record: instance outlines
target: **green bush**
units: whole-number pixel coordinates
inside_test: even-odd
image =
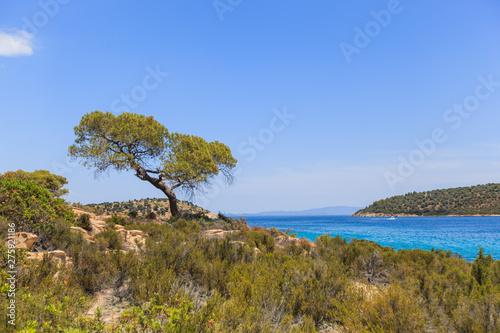
[[[108,227],[103,231],[95,235],[94,239],[96,243],[100,250],[108,249],[113,250],[122,250],[122,238],[119,232],[116,231],[110,227]]]
[[[73,268],[71,271],[71,279],[77,282],[85,292],[92,293],[101,290],[110,283],[111,273],[109,260],[104,252],[98,251],[97,245],[84,243],[72,247],[69,253],[73,260]]]
[[[110,226],[113,227],[116,225],[121,225],[123,226],[127,224],[127,221],[123,217],[116,215],[112,215],[110,218],[106,219],[106,223]]]
[[[152,211],[151,211],[147,213],[146,218],[156,220],[158,217],[156,213]]]
[[[41,233],[49,234],[53,228],[56,219],[61,219],[69,224],[73,224],[76,216],[72,211],[70,207],[66,205],[64,199],[54,198],[48,190],[40,186],[29,180],[17,179],[9,179],[5,180],[0,180],[0,215],[6,218],[10,221],[16,223],[16,231],[31,231],[38,234]]]
[[[76,221],[78,226],[88,231],[91,231],[92,229],[90,222],[90,216],[87,214],[83,214],[79,216]]]

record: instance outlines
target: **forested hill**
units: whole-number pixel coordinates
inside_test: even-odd
[[[170,218],[171,216],[168,198],[147,198],[145,199],[134,200],[123,202],[107,202],[96,204],[81,205],[77,202],[74,206],[85,208],[98,215],[105,214],[109,215],[114,214],[130,215],[132,211],[141,216],[149,216],[147,215],[153,213],[160,218]],[[194,214],[200,213],[205,214],[213,214],[208,211],[188,201],[182,201],[178,200],[178,207],[180,212]]]
[[[374,202],[373,204],[357,212],[352,216],[436,216],[459,215],[500,215],[500,184],[487,184],[468,187],[463,187],[421,192],[414,192],[392,197]]]

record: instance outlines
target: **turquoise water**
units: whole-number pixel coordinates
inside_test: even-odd
[[[290,228],[293,233],[297,232],[299,237],[305,237],[313,242],[317,236],[328,233],[332,236],[339,235],[344,238],[349,239],[355,238],[374,241],[383,246],[393,247],[395,249],[422,249],[426,250],[437,249],[449,250],[460,255],[467,260],[471,261],[477,257],[478,247],[483,247],[486,254],[491,254],[495,260],[500,259],[500,217],[411,217],[394,219],[340,216],[245,216],[249,226],[265,226],[269,228],[273,226],[283,231]]]

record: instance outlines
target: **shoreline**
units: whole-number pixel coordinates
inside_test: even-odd
[[[500,217],[500,214],[477,214],[471,215],[473,214],[463,215],[454,214],[448,215],[426,215],[406,214],[402,213],[396,214],[374,213],[367,213],[357,214],[357,213],[350,216],[352,217],[389,217],[387,218],[394,217]]]

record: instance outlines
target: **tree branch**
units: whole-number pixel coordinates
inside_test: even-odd
[[[161,171],[157,170],[151,170],[145,169],[143,170],[149,173],[157,174],[161,174]]]
[[[181,182],[179,183],[178,183],[172,186],[171,187],[172,190],[177,188],[183,185],[184,183],[185,182]]]

